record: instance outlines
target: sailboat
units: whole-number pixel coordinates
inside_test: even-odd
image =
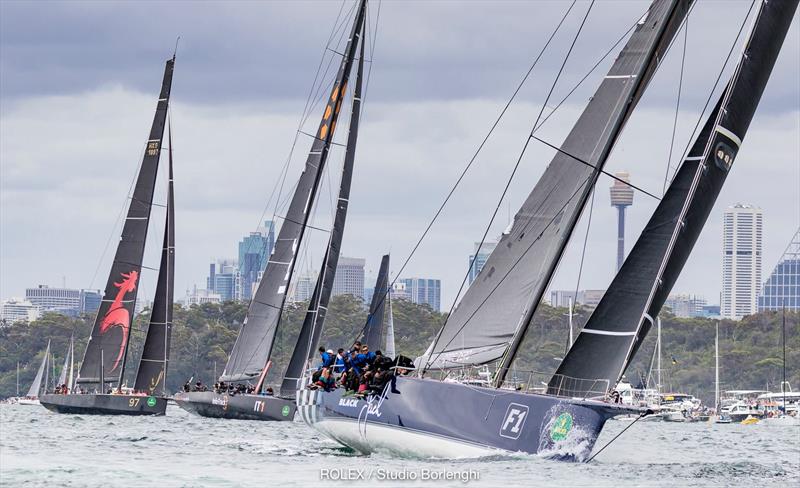
[[[416,360],[417,371],[408,375],[398,374],[382,393],[362,399],[346,398],[342,388],[330,392],[305,390],[298,393],[298,410],[302,419],[321,433],[362,453],[384,450],[403,455],[452,458],[524,452],[562,460],[586,461],[607,419],[627,413],[646,415],[649,410],[610,402],[610,394],[640,346],[696,241],[737,153],[792,20],[798,1],[763,2],[739,63],[716,108],[620,271],[547,385],[546,391],[502,388],[537,307],[616,139],[648,84],[669,43],[687,15],[689,1],[655,0],[637,26],[576,124],[483,267],[424,355]],[[499,360],[491,389],[425,377],[426,371],[464,368]]]
[[[771,401],[780,400],[778,415],[765,417],[762,422],[768,425],[789,426],[800,426],[800,411],[797,406],[800,405],[800,394],[791,391],[791,387],[786,379],[786,309],[784,304],[782,311],[782,372],[781,391],[778,393],[771,393],[759,396],[759,400]],[[792,398],[794,405],[794,415],[789,413],[789,398]]]
[[[39,405],[41,394],[45,393],[47,386],[49,369],[48,369],[50,354],[50,342],[49,339],[43,358],[33,382],[30,387],[25,397],[19,398],[17,403],[21,405]]]
[[[271,254],[225,368],[214,391],[189,391],[176,394],[174,400],[184,410],[208,417],[247,420],[292,421],[296,410],[294,388],[304,369],[308,355],[306,345],[311,343],[314,337],[318,340],[331,291],[346,215],[358,128],[364,60],[364,29],[366,13],[366,0],[361,0],[358,5],[345,49],[311,148]],[[264,383],[272,364],[271,356],[296,261],[316,198],[355,59],[359,42],[361,47],[350,126],[334,224],[326,254],[302,328],[278,395]],[[251,389],[252,393],[242,392],[240,386]]]
[[[174,56],[167,60],[155,114],[116,253],[108,279],[105,291],[76,381],[69,394],[51,394],[42,397],[41,404],[53,412],[75,414],[164,415],[167,403],[165,380],[168,363],[173,291],[174,261],[174,208],[171,134],[169,145],[169,177],[164,238],[154,304],[133,392],[123,389],[128,348],[148,227],[155,189],[172,81],[175,60]],[[84,387],[90,388],[89,393],[83,393]]]
[[[64,363],[61,369],[56,385],[56,389],[62,391],[62,393],[66,393],[72,389],[73,378],[74,374],[74,336],[71,336],[69,345],[65,355]],[[65,387],[67,391],[63,391]]]

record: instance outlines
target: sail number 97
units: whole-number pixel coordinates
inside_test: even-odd
[[[139,403],[140,399],[138,398],[130,398],[129,401],[129,406],[132,407],[137,407]]]

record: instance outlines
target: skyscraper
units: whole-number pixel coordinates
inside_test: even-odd
[[[242,300],[251,300],[254,286],[258,281],[259,273],[264,270],[275,243],[274,224],[272,221],[265,221],[265,225],[252,232],[241,241],[239,242],[238,251],[238,259],[240,286],[240,294],[239,298]]]
[[[768,310],[780,310],[785,306],[786,310],[800,311],[800,229],[799,227],[768,279],[765,283],[760,297],[758,307],[759,311]]]
[[[620,180],[614,180],[613,184],[610,188],[610,195],[611,205],[617,209],[618,213],[617,261],[616,262],[616,270],[619,271],[624,260],[625,252],[624,236],[625,234],[625,213],[626,207],[631,206],[633,202],[634,192],[632,186],[625,184],[630,182],[630,176],[628,172],[619,172],[614,174]]]
[[[215,263],[210,263],[209,268],[209,275],[207,279],[207,289],[211,292],[218,293],[223,301],[233,300],[237,299],[238,264],[235,259],[220,259]]]
[[[471,284],[477,277],[489,256],[494,250],[497,244],[497,241],[485,241],[481,247],[480,242],[474,243],[474,251],[469,257],[469,264],[470,268],[468,278],[468,284]]]
[[[758,308],[758,296],[762,282],[761,275],[763,213],[761,209],[751,205],[739,203],[725,210],[723,224],[723,273],[721,303],[721,317],[737,320],[746,315],[756,313]]]
[[[25,294],[25,299],[35,306],[39,307],[42,312],[56,312],[71,316],[77,316],[81,310],[81,291],[77,289],[59,288],[52,288],[46,285],[39,285],[35,288],[27,288]]]
[[[399,281],[405,284],[405,290],[408,295],[410,302],[418,304],[427,304],[435,311],[440,311],[441,305],[441,281],[437,279],[423,278],[406,278]]]
[[[338,261],[337,268],[332,291],[332,296],[343,295],[349,294],[363,299],[365,276],[364,268],[365,266],[365,259],[361,258],[353,258],[341,256]]]

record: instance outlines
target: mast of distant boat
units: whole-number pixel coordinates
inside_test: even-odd
[[[786,390],[787,385],[786,380],[786,310],[785,303],[782,303],[782,355],[783,353],[782,362],[782,380],[781,387],[783,398],[782,415],[787,415]]]
[[[715,413],[718,418],[719,416],[720,407],[719,378],[719,320],[716,323],[715,350]]]

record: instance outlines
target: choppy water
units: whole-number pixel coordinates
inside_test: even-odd
[[[400,459],[385,455],[359,456],[319,435],[300,422],[226,421],[196,417],[171,405],[165,417],[121,417],[57,415],[37,406],[0,405],[0,484],[7,486],[147,486],[154,487],[215,486],[463,486],[652,487],[712,486],[727,487],[799,486],[800,480],[800,428],[707,424],[638,423],[589,464],[569,464],[527,456],[507,456],[455,461]],[[322,469],[355,477],[362,473],[378,477],[378,467],[395,476],[414,477],[418,480],[357,480],[345,482],[320,481]],[[423,473],[460,473],[466,477],[471,469],[479,480],[421,481]],[[598,443],[601,447],[628,423],[623,421],[609,421]]]

